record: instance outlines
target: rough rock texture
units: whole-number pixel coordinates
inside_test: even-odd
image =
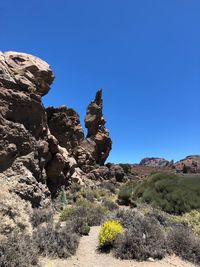
[[[200,173],[200,155],[191,155],[175,163],[175,167],[178,172],[193,173]]]
[[[98,90],[96,94],[95,100],[91,102],[87,109],[87,113],[85,119],[85,126],[88,130],[87,137],[80,145],[75,151],[74,155],[77,161],[80,166],[87,165],[95,165],[93,164],[103,165],[108,157],[110,151],[112,147],[112,141],[109,135],[108,131],[105,127],[105,121],[103,115],[103,109],[102,90]]]
[[[153,157],[149,158],[145,158],[141,160],[140,165],[149,166],[156,167],[163,166],[167,166],[171,163],[169,161],[163,158],[158,158]]]
[[[49,156],[48,149],[45,152],[46,146],[45,138],[47,135],[47,123],[45,110],[42,105],[40,97],[34,94],[29,94],[22,92],[0,87],[0,179],[5,179],[10,182],[11,186],[15,192],[23,198],[30,201],[34,206],[43,205],[45,206],[49,204],[50,194],[46,186],[46,176],[44,168],[46,162]]]
[[[50,107],[46,109],[47,113],[48,123],[49,128],[51,132],[57,139],[59,143],[59,145],[64,147],[71,153],[84,139],[84,133],[83,129],[80,124],[80,119],[78,114],[73,109],[65,107],[66,106],[62,106],[58,108]]]
[[[95,99],[88,107],[85,124],[88,129],[88,133],[87,138],[84,138],[84,132],[80,124],[80,120],[78,114],[72,109],[62,106],[58,108],[50,107],[45,109],[41,100],[41,96],[45,95],[49,90],[54,78],[53,72],[48,64],[40,59],[28,54],[13,52],[0,53],[0,180],[1,184],[6,183],[10,191],[15,193],[23,199],[30,202],[33,207],[46,207],[50,205],[52,196],[56,195],[58,189],[63,185],[67,185],[72,182],[76,182],[82,184],[88,181],[87,173],[95,177],[98,172],[106,174],[101,176],[106,178],[111,171],[106,167],[98,167],[103,164],[110,153],[112,143],[105,125],[105,121],[102,112],[103,107],[102,100],[102,90],[98,91]],[[94,169],[100,170],[93,173]]]
[[[0,85],[4,88],[14,89],[16,90],[30,92],[40,95],[45,95],[49,91],[51,83],[53,82],[54,78],[53,72],[51,71],[50,67],[47,63],[40,59],[34,56],[28,54],[15,52],[6,52],[4,53],[0,52]]]
[[[46,111],[41,100],[41,96],[47,93],[54,78],[53,74],[48,64],[40,59],[30,55],[13,52],[0,53],[0,154],[0,183],[7,182],[10,191],[14,192],[22,198],[30,202],[33,207],[45,207],[50,205],[51,201],[51,193],[54,194],[61,185],[65,184],[68,177],[76,166],[76,161],[70,157],[68,151],[59,145],[59,141],[50,133],[48,124]]]

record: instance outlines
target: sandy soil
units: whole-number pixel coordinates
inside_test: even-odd
[[[91,227],[91,230],[89,236],[84,236],[81,238],[79,246],[76,255],[71,257],[66,260],[62,260],[58,259],[54,260],[45,258],[41,260],[42,266],[45,267],[173,267],[194,267],[194,265],[190,263],[182,261],[182,260],[174,256],[172,257],[168,257],[160,261],[137,262],[135,261],[120,260],[113,257],[112,253],[106,254],[97,252],[98,239],[98,235],[100,227]]]

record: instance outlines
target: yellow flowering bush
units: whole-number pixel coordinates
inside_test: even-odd
[[[102,225],[100,230],[98,240],[99,238],[99,246],[102,247],[109,245],[111,245],[117,236],[118,235],[122,233],[124,229],[123,228],[123,227],[118,221],[114,220],[111,220],[107,221]]]

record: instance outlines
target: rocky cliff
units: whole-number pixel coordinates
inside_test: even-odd
[[[45,109],[42,103],[42,96],[47,94],[54,79],[54,75],[49,65],[42,60],[34,56],[22,53],[12,52],[1,53],[0,54],[0,178],[1,184],[5,184],[11,192],[14,192],[22,198],[29,201],[33,207],[45,207],[49,205],[51,201],[51,196],[55,195],[61,185],[67,185],[74,180],[75,182],[83,183],[94,176],[95,169],[99,169],[105,162],[111,149],[112,143],[108,131],[105,127],[105,121],[103,117],[103,111],[102,90],[98,91],[94,101],[88,106],[85,124],[88,130],[86,139],[80,123],[79,115],[73,109],[63,106],[58,108],[50,107]],[[89,171],[93,171],[92,177]]]
[[[200,155],[191,155],[175,163],[175,167],[178,172],[191,173],[200,173]]]

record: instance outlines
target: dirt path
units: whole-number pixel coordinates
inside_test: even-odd
[[[42,259],[42,267],[194,267],[194,265],[183,261],[176,257],[169,257],[162,260],[161,261],[147,262],[126,261],[124,260],[122,261],[113,257],[111,253],[110,254],[98,253],[97,249],[98,241],[98,235],[100,227],[91,227],[91,230],[89,236],[84,236],[81,238],[79,246],[76,255],[71,257],[66,260],[62,260],[58,259],[54,260],[50,259]]]

